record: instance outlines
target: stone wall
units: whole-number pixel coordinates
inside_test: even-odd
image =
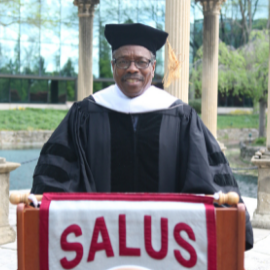
[[[49,139],[53,131],[0,131],[0,149],[9,149],[30,148],[41,148],[45,142]]]
[[[0,149],[12,149],[37,147],[41,147],[50,137],[53,131],[47,131],[0,131]],[[252,140],[258,137],[258,129],[225,129],[223,130],[218,130],[218,140],[228,146],[233,144],[238,145],[240,141],[249,141],[249,134],[253,135],[251,136]]]
[[[244,142],[248,142],[250,139],[250,137],[252,141],[257,138],[259,134],[257,129],[251,129],[245,128],[241,129],[236,129],[233,128],[231,129],[218,130],[217,133],[217,140],[225,144],[225,146],[234,145],[240,144],[238,143],[242,141]],[[249,136],[251,133],[251,137]]]

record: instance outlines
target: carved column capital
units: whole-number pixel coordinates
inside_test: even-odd
[[[99,4],[100,0],[74,0],[73,4],[76,6],[78,6],[78,16],[81,17],[93,17],[94,13],[94,9],[95,5]]]
[[[196,2],[200,2],[203,7],[203,10],[204,16],[211,15],[218,15],[220,14],[221,6],[227,0],[196,0]]]

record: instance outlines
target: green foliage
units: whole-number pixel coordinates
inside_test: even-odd
[[[218,79],[218,90],[224,94],[229,92],[227,91],[232,91],[233,95],[243,95],[252,98],[255,103],[261,100],[267,100],[268,79],[269,37],[267,30],[253,30],[250,35],[250,41],[244,46],[236,50],[222,42],[219,43],[219,56]],[[197,52],[194,65],[190,77],[190,82],[193,86],[195,90],[195,97],[199,98],[201,94],[202,84],[202,66],[203,48],[201,47]]]
[[[267,29],[267,24],[268,20],[266,19],[261,18],[261,19],[254,20],[252,25],[252,29],[262,30]]]
[[[219,44],[219,56],[218,79],[218,90],[222,93],[226,93],[231,90],[234,90],[233,94],[237,96],[246,85],[247,77],[245,67],[245,60],[243,56],[236,50],[228,46],[225,43],[221,42]],[[195,90],[195,97],[199,98],[201,96],[202,82],[202,68],[203,46],[197,52],[194,65],[190,77],[190,81],[193,86]]]
[[[226,19],[226,14],[230,14],[231,13],[226,13],[226,11],[223,6],[221,10],[220,22],[219,37],[225,44],[229,46],[233,46],[234,48],[238,48],[243,45],[244,40],[243,39],[243,30],[241,26],[242,23],[241,20],[237,19],[230,18],[230,17]]]
[[[28,94],[29,80],[20,80],[16,79],[14,80],[10,80],[9,83],[9,87],[11,91],[11,94],[12,96],[12,92],[17,92],[21,99],[21,101],[26,102],[28,101]],[[15,99],[14,101],[16,101]]]
[[[254,19],[260,11],[260,8],[265,8],[262,0],[228,0],[223,2],[220,12],[219,35],[219,39],[227,45],[233,47],[237,49],[245,44],[249,39],[249,35],[251,31],[255,29],[260,30],[267,29],[267,18]],[[203,42],[203,19],[194,20],[193,37],[191,40],[191,45],[193,49],[193,56],[197,55],[197,50],[202,46]],[[191,1],[192,9],[197,1]],[[202,9],[197,3],[196,8]],[[242,6],[242,13],[241,10],[240,3]]]
[[[245,60],[243,56],[236,50],[232,48],[227,46],[222,42],[220,42],[219,47],[219,63],[218,88],[220,92],[226,94],[229,90],[233,90],[233,95],[239,95],[239,92],[245,87],[246,77],[247,76],[245,68]]]
[[[74,101],[75,99],[75,83],[70,81],[67,81],[67,101]]]
[[[65,116],[67,114],[67,110],[33,109],[28,108],[25,110],[0,110],[0,130],[54,130],[59,124]]]
[[[191,41],[190,45],[191,44],[193,51],[193,57],[195,58],[196,54],[197,56],[198,50],[199,50],[203,43],[203,20],[201,19],[199,20],[195,20],[194,25],[194,30],[193,38],[189,41]]]
[[[66,63],[63,67],[60,72],[62,76],[69,77],[73,77],[77,76],[77,75],[74,68],[72,61],[69,57]]]
[[[261,145],[265,146],[266,144],[266,138],[264,137],[260,137],[256,139],[255,139],[253,143],[253,145]]]
[[[201,114],[201,99],[191,99],[193,100],[189,100],[189,105],[193,108],[194,108],[197,113],[200,114]]]
[[[12,79],[0,78],[0,102],[9,102],[9,89],[11,94],[11,98],[13,102],[28,102],[28,96],[30,93],[47,92],[50,85],[48,85],[48,80],[22,79]],[[59,81],[59,95],[64,95],[67,91],[67,101],[75,101],[75,81]],[[26,68],[24,73],[27,74],[34,75],[39,74],[39,69],[42,74],[50,75],[54,75],[53,74],[46,72],[44,62],[46,61],[41,57],[38,62],[34,65],[34,69]],[[60,72],[61,75],[65,77],[75,77],[77,76],[71,59],[68,60]],[[13,67],[12,62],[10,62],[10,66],[0,69],[0,73],[8,73],[7,70],[10,73],[16,73]]]
[[[123,23],[126,24],[133,24],[135,22],[133,20],[129,18],[130,19],[128,19]]]
[[[0,95],[0,101],[3,102],[8,102],[9,100],[9,85],[10,81],[9,79],[1,78],[0,81],[0,90],[1,88]]]
[[[46,70],[45,61],[44,57],[40,56],[41,57],[38,57],[35,64],[34,63],[34,67],[32,73],[34,74],[41,75],[39,76],[44,75],[46,74]]]
[[[77,75],[71,59],[69,58],[65,65],[63,67],[60,72],[61,75],[67,77],[76,77]],[[74,101],[75,99],[75,83],[72,81],[66,81],[67,100],[68,101]]]
[[[195,94],[195,98],[201,98],[202,84],[202,58],[199,58],[199,55],[197,55],[197,59],[195,63],[193,65],[192,70],[190,74],[190,83],[192,87],[192,89],[194,89]],[[203,50],[199,49],[197,53],[198,54]]]
[[[111,64],[111,50],[109,45],[105,38],[104,33],[103,35],[105,27],[102,21],[100,19],[99,24],[99,33],[100,31],[99,38],[99,77],[102,78],[111,78],[113,77],[112,73]],[[107,82],[94,82],[93,88],[93,92],[96,92],[111,85],[113,83]]]
[[[240,54],[244,57],[246,62],[245,67],[247,74],[247,79],[245,84],[245,88],[242,88],[242,93],[253,98],[254,102],[262,100],[267,100],[268,78],[269,41],[269,36],[267,31],[255,30],[251,32],[250,38],[250,42],[248,43],[239,50]]]

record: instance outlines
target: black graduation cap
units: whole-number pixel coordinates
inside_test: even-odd
[[[166,42],[168,35],[168,33],[154,28],[149,26],[138,23],[132,24],[107,24],[105,27],[105,36],[108,42],[112,47],[112,52],[122,46],[129,45],[139,45],[144,47],[151,51],[156,56],[156,51],[160,49]]]

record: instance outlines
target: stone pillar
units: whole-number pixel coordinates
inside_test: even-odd
[[[266,146],[269,151],[270,151],[270,24],[269,26],[269,65],[268,82],[268,100],[267,117],[267,136],[266,134],[267,139]],[[270,17],[270,1],[269,3],[269,19]]]
[[[202,119],[204,123],[214,136],[216,139],[217,135],[217,110],[218,88],[218,70],[219,36],[219,16],[222,3],[227,0],[197,0],[197,2],[200,2],[203,7],[204,20],[203,31],[203,56],[202,79]]]
[[[258,185],[257,204],[257,208],[253,215],[252,225],[255,227],[259,228],[270,229],[270,152],[263,152],[262,150],[262,153],[256,152],[257,155],[253,156],[251,161],[254,165],[258,166]]]
[[[256,152],[251,161],[253,164],[258,166],[258,183],[257,204],[257,208],[253,215],[252,225],[255,227],[270,229],[270,54],[269,57],[269,62],[268,85],[268,98],[267,121],[267,136],[266,149],[261,149],[260,151]],[[270,1],[269,3],[269,19],[270,17]],[[270,51],[270,40],[269,42],[269,53]],[[269,26],[269,32],[270,30],[270,24]],[[269,34],[270,36],[270,31]]]
[[[168,88],[164,89],[169,92],[169,93],[187,103],[188,103],[189,72],[189,59],[190,37],[190,0],[166,0],[165,25],[165,31],[169,33],[169,41],[176,54],[179,55],[179,59],[181,62],[181,72],[180,79],[174,81]],[[165,52],[165,66],[167,66],[168,54],[168,49],[166,45]]]
[[[74,5],[78,6],[79,26],[79,67],[77,95],[77,101],[81,100],[93,93],[93,85],[92,64],[92,57],[93,45],[92,47],[93,39],[93,23],[94,11],[95,5],[99,3],[99,0],[74,0]]]
[[[0,157],[0,245],[12,242],[14,242],[16,237],[16,233],[15,232],[9,224],[8,218],[9,212],[9,177],[10,171],[14,170],[21,165],[18,163],[14,163],[8,162],[7,163],[5,159]]]

